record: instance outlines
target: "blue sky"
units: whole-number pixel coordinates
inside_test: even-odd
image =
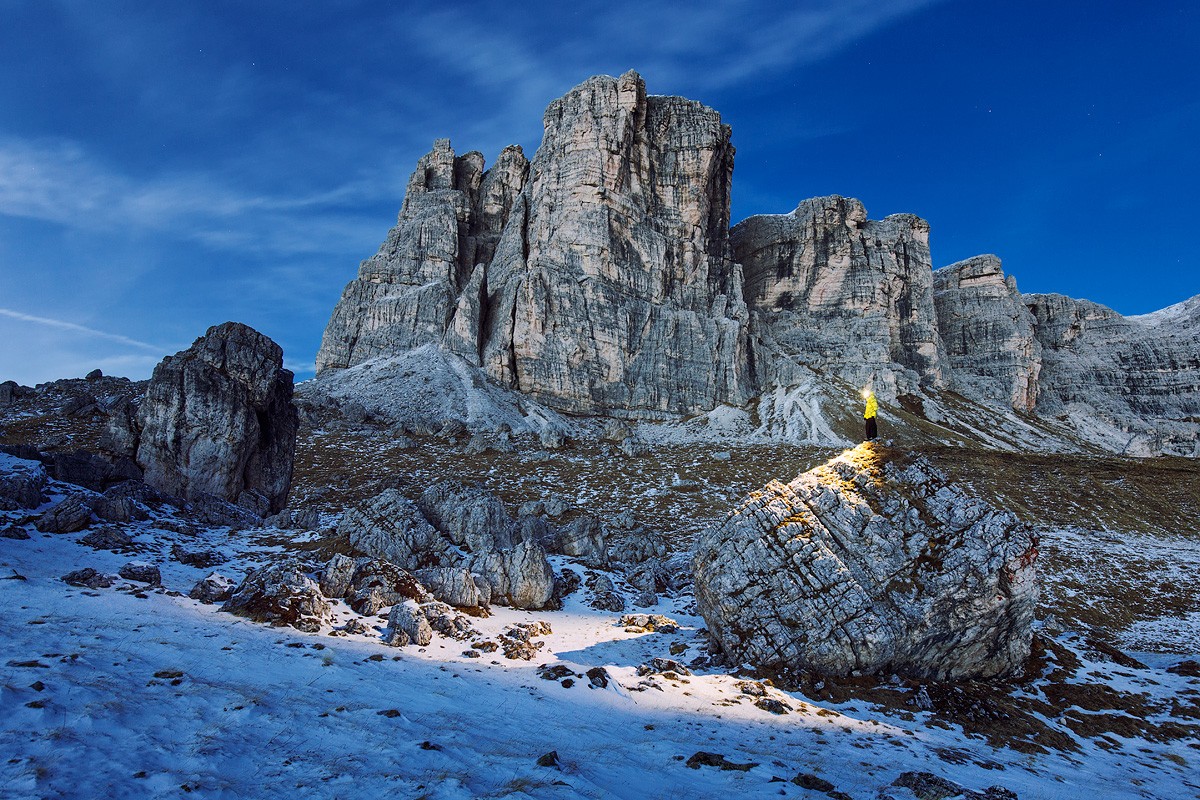
[[[1023,291],[1056,291],[1101,302],[1127,314],[1145,313],[1200,293],[1195,247],[1200,175],[1200,9],[1193,3],[802,0],[788,4],[734,1],[685,5],[663,2],[482,3],[282,2],[0,1],[0,378],[28,384],[91,370],[143,378],[162,356],[186,346],[210,325],[231,319],[249,323],[278,341],[299,378],[307,377],[329,312],[360,261],[374,253],[395,218],[409,171],[437,137],[449,136],[459,153],[478,148],[490,162],[505,144],[520,143],[531,157],[540,140],[543,107],[590,75],[638,69],[652,94],[682,94],[716,108],[733,128],[736,158],[732,217],[788,212],[806,197],[835,193],[861,198],[872,218],[908,211],[929,219],[935,267],[987,251],[998,254]]]

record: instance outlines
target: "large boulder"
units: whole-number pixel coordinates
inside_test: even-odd
[[[338,527],[339,534],[346,535],[354,548],[368,555],[388,561],[407,570],[446,566],[453,564],[457,557],[451,542],[429,523],[415,504],[395,489],[388,489],[380,494],[346,511]]]
[[[316,582],[308,576],[300,564],[292,561],[260,568],[250,572],[225,603],[220,610],[257,621],[281,625],[289,625],[305,632],[316,632],[331,620],[331,608],[322,595]]]
[[[1010,514],[966,495],[923,459],[866,442],[786,484],[775,481],[748,496],[724,521],[699,535],[693,552],[697,604],[717,644],[730,658],[767,668],[828,674],[881,673],[936,679],[1003,676],[1020,670],[1030,651],[1037,588],[1037,536]]]
[[[42,504],[42,492],[46,485],[48,478],[45,468],[40,462],[22,459],[5,453],[0,453],[0,511],[35,508]]]
[[[155,369],[138,412],[139,438],[135,456],[148,484],[166,494],[193,500],[208,494],[234,503],[243,497],[264,497],[270,511],[277,512],[285,506],[292,475],[298,416],[292,401],[293,375],[283,367],[282,350],[274,341],[243,324],[229,322],[211,328],[187,349],[163,360]]]
[[[544,549],[535,540],[525,540],[508,549],[488,551],[477,555],[471,562],[471,570],[480,575],[490,588],[492,602],[503,603],[519,609],[541,610],[551,603],[554,597],[555,578]]]

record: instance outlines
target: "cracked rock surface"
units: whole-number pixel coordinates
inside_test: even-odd
[[[1037,595],[1037,537],[1012,515],[964,494],[925,460],[866,442],[786,484],[776,481],[751,494],[721,523],[699,535],[693,554],[697,603],[717,644],[728,657],[763,668],[828,674],[879,673],[938,679],[1003,676],[1020,670],[1030,651],[1034,607]]]

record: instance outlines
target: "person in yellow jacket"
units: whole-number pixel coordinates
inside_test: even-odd
[[[865,429],[865,436],[866,440],[872,440],[876,438],[878,433],[876,415],[877,417],[878,403],[873,391],[866,389],[862,392],[866,402],[864,413]]]

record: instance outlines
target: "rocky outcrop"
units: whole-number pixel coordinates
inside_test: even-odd
[[[301,564],[286,562],[257,569],[249,573],[224,604],[220,610],[257,621],[280,625],[289,625],[305,632],[316,632],[331,620],[331,611],[316,582],[309,578]]]
[[[263,500],[270,511],[277,512],[285,506],[291,479],[298,418],[292,400],[293,374],[282,367],[282,350],[272,340],[243,324],[228,322],[211,328],[188,349],[164,359],[155,369],[138,414],[139,437],[135,455],[149,485],[166,494],[192,500],[207,495],[253,507]]]
[[[1113,451],[1141,456],[1163,453],[1200,456],[1200,307],[1200,296],[1149,315],[1125,317],[1102,305],[1055,294],[1029,294],[1022,297],[1036,321],[1035,332],[1043,353],[1037,412],[1064,420],[1084,438]]]
[[[1018,411],[1032,412],[1036,407],[1041,367],[1041,347],[1035,332],[1036,321],[1018,292],[1015,279],[1004,275],[1000,259],[993,255],[981,255],[934,271],[934,299],[939,330],[953,373],[953,387],[968,398],[1001,401]]]
[[[479,332],[485,288],[484,266],[491,260],[513,206],[524,184],[529,165],[520,147],[506,147],[491,170],[485,172],[483,156],[475,151],[457,157],[448,139],[438,139],[410,177],[399,218],[376,255],[361,264],[357,278],[346,287],[326,329],[316,363],[318,371],[352,366],[381,355],[388,356],[426,344],[447,341],[448,348],[478,362]]]
[[[0,453],[0,511],[36,508],[42,504],[42,493],[47,484],[48,478],[45,468],[40,462],[18,458],[6,453]]]
[[[866,443],[785,484],[774,482],[746,497],[736,511],[698,537],[693,555],[697,604],[717,644],[730,659],[766,668],[829,674],[888,673],[935,679],[1002,676],[1019,671],[1030,652],[1034,606],[1037,597],[1036,536],[1018,523],[1013,515],[966,496],[925,460]]]
[[[933,272],[927,222],[907,213],[870,221],[860,201],[834,195],[803,200],[791,214],[752,216],[728,230],[733,151],[729,131],[716,111],[684,98],[648,96],[640,75],[592,77],[547,107],[543,141],[531,163],[518,148],[506,148],[486,172],[480,153],[457,155],[447,140],[438,140],[412,173],[397,223],[376,255],[363,263],[334,310],[317,359],[318,378],[304,390],[312,406],[339,406],[345,423],[434,431],[451,419],[472,434],[538,434],[547,448],[561,447],[566,437],[596,435],[570,418],[579,414],[675,424],[695,439],[767,437],[827,446],[857,441],[861,425],[856,396],[868,384],[879,397],[885,428],[904,441],[973,441],[996,447],[1102,448],[1131,454],[1200,453],[1196,337],[1168,335],[1189,314],[1179,311],[1167,327],[1148,319],[1126,319],[1082,301],[1020,295],[994,256],[980,256]],[[503,449],[502,436],[472,440],[471,450]],[[628,434],[615,440],[627,456],[639,454],[640,442]]]
[[[752,311],[758,384],[765,390],[798,382],[792,364],[835,374],[855,386],[872,385],[879,396],[893,400],[898,394],[945,386],[947,365],[935,314],[928,223],[912,214],[894,214],[881,221],[870,220],[860,201],[833,195],[805,200],[790,214],[753,216],[736,225],[730,234],[735,259],[744,266],[747,304]]]
[[[714,110],[684,98],[647,96],[642,78],[632,71],[619,78],[592,77],[546,109],[544,140],[531,166],[517,148],[507,148],[487,173],[477,152],[457,158],[446,139],[438,141],[413,174],[398,222],[377,256],[363,263],[332,315],[316,364],[320,373],[435,342],[483,369],[491,378],[559,410],[650,416],[691,412],[747,398],[746,309],[741,296],[741,274],[728,248],[729,196],[733,159],[729,129]]]
[[[52,533],[71,533],[80,531],[91,525],[95,518],[93,507],[101,499],[98,494],[82,490],[70,494],[40,515],[35,524],[40,531]]]
[[[484,368],[495,379],[557,409],[583,413],[610,412],[639,416],[704,410],[720,402],[742,402],[748,395],[745,372],[746,322],[740,271],[731,259],[728,244],[729,201],[733,159],[729,129],[714,110],[684,98],[647,96],[642,78],[631,71],[616,79],[604,76],[589,79],[546,108],[544,138],[531,167],[529,180],[488,271],[488,305],[493,309],[482,352]]]
[[[337,527],[339,534],[347,536],[352,546],[363,553],[386,560],[409,571],[423,568],[449,566],[459,558],[448,540],[427,521],[415,504],[393,489],[388,490],[348,510]]]

